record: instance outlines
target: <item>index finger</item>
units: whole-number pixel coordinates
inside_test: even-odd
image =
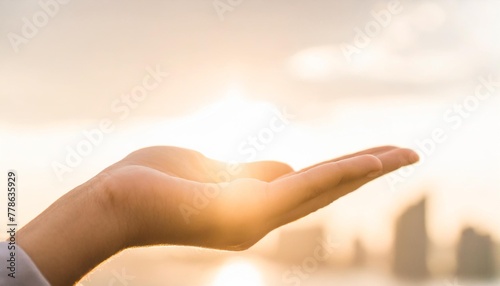
[[[276,215],[282,214],[292,210],[311,199],[322,194],[326,191],[335,191],[335,187],[344,180],[351,180],[366,177],[372,174],[377,175],[383,168],[381,161],[376,156],[370,155],[363,155],[325,164],[309,169],[309,170],[285,177],[269,183],[267,193],[268,202],[270,203],[269,209],[273,211]]]

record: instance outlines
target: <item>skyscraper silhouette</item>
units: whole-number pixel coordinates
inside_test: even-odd
[[[463,229],[457,250],[457,276],[464,278],[470,278],[475,279],[480,278],[484,279],[494,277],[495,273],[495,269],[494,244],[490,236],[488,235],[479,234],[476,230],[471,227]]]
[[[405,210],[397,219],[395,228],[394,251],[393,270],[396,276],[408,279],[423,279],[429,276],[427,265],[427,260],[428,238],[426,224],[426,202],[425,198],[414,205]]]

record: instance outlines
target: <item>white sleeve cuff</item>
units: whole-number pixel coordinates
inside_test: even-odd
[[[23,286],[50,286],[49,282],[45,278],[31,259],[18,244],[10,245],[6,241],[0,243],[0,285]],[[13,258],[15,258],[15,263],[13,262]],[[15,254],[14,257],[10,255]]]

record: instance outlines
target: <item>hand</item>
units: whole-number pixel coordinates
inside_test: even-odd
[[[367,150],[322,163],[296,172],[284,163],[266,161],[243,164],[235,166],[207,158],[195,151],[172,147],[152,147],[139,150],[104,170],[96,177],[62,197],[37,218],[21,230],[19,243],[32,258],[53,285],[65,285],[78,279],[106,258],[127,247],[161,244],[190,245],[231,250],[243,250],[254,244],[272,230],[328,205],[335,200],[374,179],[418,160],[418,156],[411,150],[388,146]],[[61,278],[61,272],[67,273]]]
[[[413,162],[417,159],[416,154],[409,150],[390,147],[375,148],[316,165],[301,171],[295,172],[287,165],[279,162],[258,162],[234,166],[208,158],[194,151],[171,147],[151,147],[134,152],[121,161],[104,171],[114,179],[113,189],[117,198],[116,208],[121,209],[126,219],[122,220],[129,226],[129,246],[160,244],[191,245],[231,250],[239,250],[248,248],[272,230],[317,210],[379,176]]]

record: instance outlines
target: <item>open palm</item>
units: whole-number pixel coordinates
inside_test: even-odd
[[[112,199],[120,211],[120,225],[127,232],[128,246],[159,244],[191,245],[230,250],[240,250],[248,248],[274,229],[297,219],[328,205],[335,200],[377,177],[417,161],[418,157],[413,151],[390,146],[378,147],[321,163],[296,172],[288,165],[280,162],[266,161],[234,165],[210,159],[195,151],[174,147],[160,146],[142,149],[132,153],[122,160],[102,171],[112,179],[111,189]]]

